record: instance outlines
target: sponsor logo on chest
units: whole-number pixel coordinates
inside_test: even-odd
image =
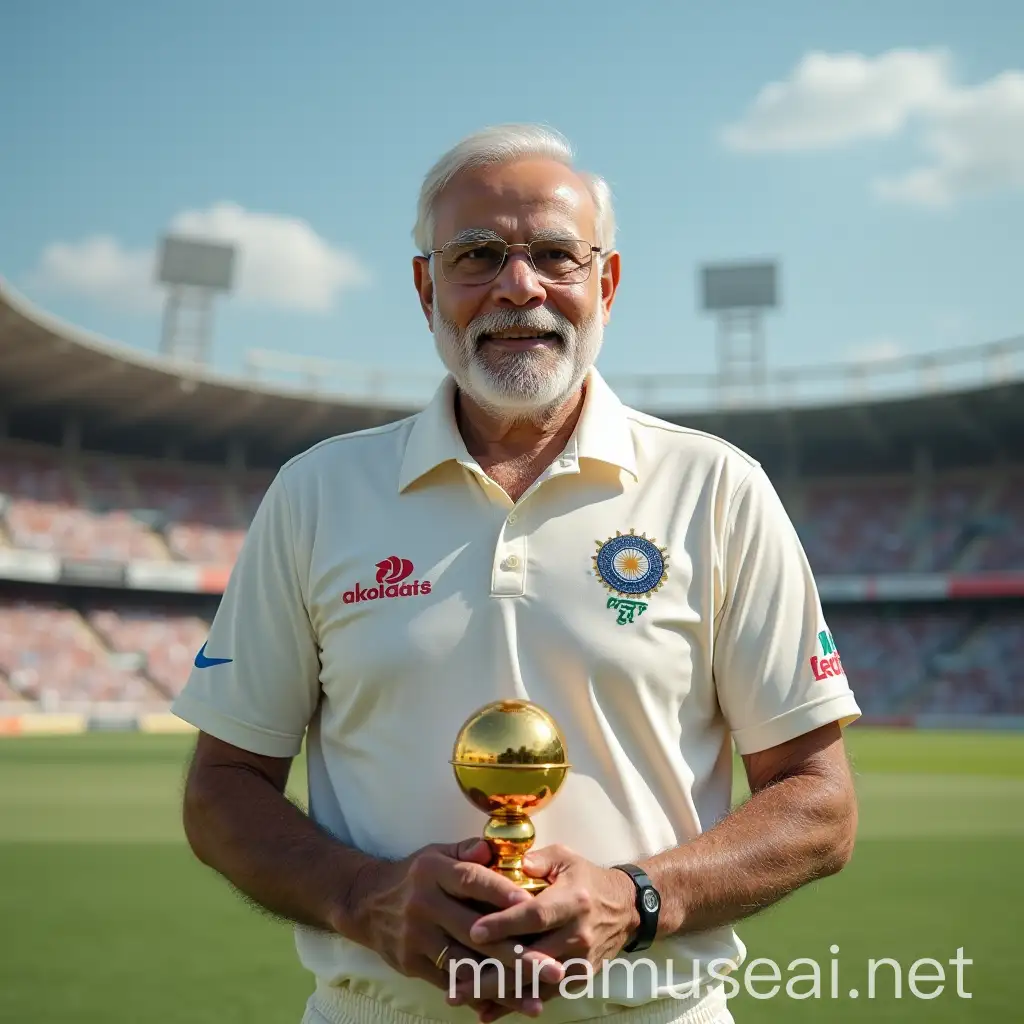
[[[393,555],[376,564],[376,585],[366,586],[356,582],[355,589],[345,591],[343,595],[343,603],[350,604],[383,599],[416,597],[428,595],[431,591],[430,581],[416,579],[409,581],[414,571],[413,563],[409,560]]]

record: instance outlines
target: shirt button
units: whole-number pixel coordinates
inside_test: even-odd
[[[517,514],[513,512],[513,513],[509,514],[507,522],[510,524],[514,524],[517,520]]]
[[[519,564],[519,560],[516,555],[512,555],[507,558],[506,563],[508,567],[513,569],[517,568]]]

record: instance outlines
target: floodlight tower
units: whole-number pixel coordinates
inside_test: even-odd
[[[159,283],[169,286],[164,311],[160,351],[169,358],[203,364],[208,361],[210,352],[213,300],[216,293],[226,293],[232,288],[236,249],[230,245],[181,236],[167,235],[162,241],[159,269]]]
[[[757,262],[710,264],[700,267],[702,311],[715,313],[718,319],[717,340],[718,379],[720,388],[735,386],[754,388],[762,387],[766,378],[766,361],[763,319],[765,310],[776,308],[778,304],[778,271],[776,262]]]

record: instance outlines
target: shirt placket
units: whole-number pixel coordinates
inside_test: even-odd
[[[570,446],[534,483],[509,509],[499,531],[492,562],[491,595],[497,597],[517,597],[525,594],[528,559],[528,537],[530,530],[530,517],[531,500],[541,486],[549,480],[557,476],[578,472],[578,460],[574,446]]]

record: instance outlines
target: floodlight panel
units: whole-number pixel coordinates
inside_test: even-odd
[[[231,245],[178,236],[166,236],[163,241],[159,271],[159,279],[161,283],[202,288],[221,291],[228,291],[232,285],[235,259],[235,248]]]
[[[773,308],[777,305],[777,265],[772,262],[741,264],[708,265],[702,268],[702,300],[704,310],[710,311],[738,309]]]

